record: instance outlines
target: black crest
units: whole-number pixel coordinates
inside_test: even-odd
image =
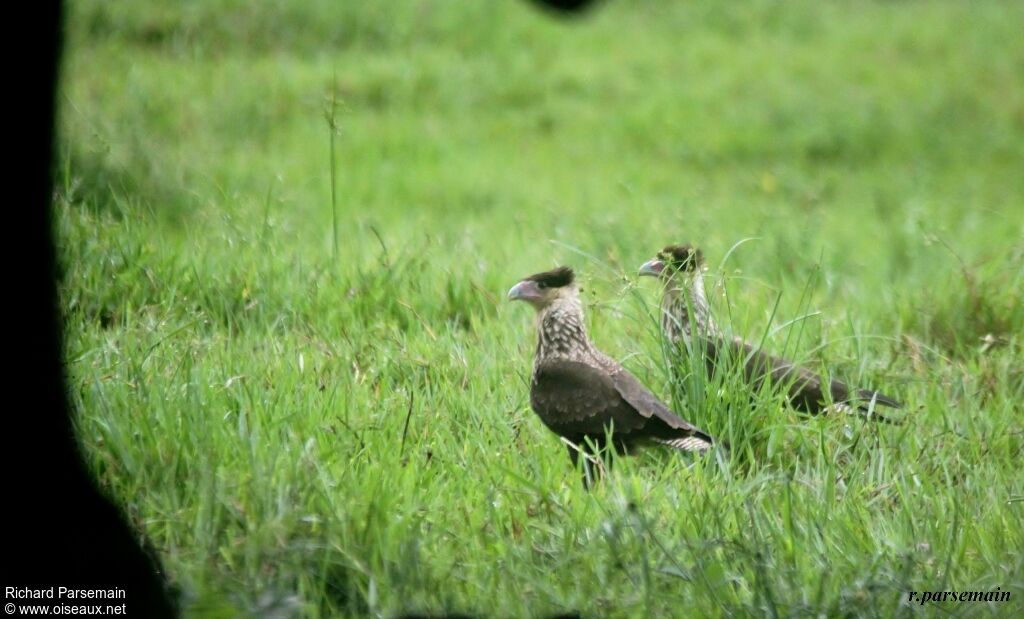
[[[567,286],[573,283],[575,278],[573,270],[565,265],[552,270],[535,274],[525,278],[525,280],[534,281],[542,288],[555,288]]]
[[[704,265],[703,253],[700,249],[688,244],[685,245],[671,245],[666,247],[659,252],[658,258],[675,269],[687,271],[693,271]]]

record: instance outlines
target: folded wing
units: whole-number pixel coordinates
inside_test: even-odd
[[[571,361],[559,360],[542,363],[536,370],[531,391],[531,406],[549,428],[570,440],[578,440],[586,436],[601,438],[608,426],[612,427],[617,441],[624,444],[646,439],[662,442],[677,441],[679,449],[702,450],[713,444],[711,437],[682,419],[659,401],[630,374],[621,367],[609,374],[587,364]]]

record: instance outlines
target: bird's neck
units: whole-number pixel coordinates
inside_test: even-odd
[[[681,338],[688,337],[693,333],[704,336],[719,335],[720,331],[712,315],[704,286],[702,273],[698,272],[692,275],[678,274],[667,283],[662,303],[662,328],[671,341],[677,341]]]
[[[536,353],[536,360],[556,358],[575,360],[583,360],[591,355],[593,347],[587,335],[581,303],[577,297],[566,297],[555,301],[538,313],[538,341]]]

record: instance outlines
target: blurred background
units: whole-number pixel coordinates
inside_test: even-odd
[[[62,120],[67,202],[139,220],[137,226],[160,230],[161,252],[180,242],[262,236],[289,255],[336,256],[373,265],[381,236],[394,248],[431,241],[476,261],[489,287],[500,291],[511,278],[568,257],[551,240],[578,247],[627,272],[654,247],[685,240],[704,245],[713,262],[741,238],[764,237],[737,257],[753,274],[778,279],[822,260],[861,295],[898,294],[910,283],[952,275],[964,260],[975,266],[1006,258],[1021,235],[1022,92],[1019,8],[1003,3],[917,5],[801,3],[782,9],[775,3],[602,2],[578,24],[551,18],[524,1],[462,6],[441,2],[354,3],[229,1],[113,4],[86,0],[71,3]]]
[[[151,537],[196,608],[315,613],[471,608],[482,597],[517,615],[577,607],[599,612],[669,612],[677,594],[708,611],[763,612],[756,589],[676,591],[664,598],[626,596],[632,580],[602,571],[614,561],[558,528],[565,522],[596,532],[603,516],[580,504],[545,513],[568,495],[564,454],[531,414],[524,395],[534,337],[525,308],[508,308],[503,293],[522,276],[567,262],[583,276],[594,339],[668,398],[652,312],[658,292],[636,281],[636,268],[666,243],[701,245],[715,274],[714,299],[736,332],[749,337],[809,312],[799,350],[922,408],[929,427],[961,427],[964,443],[980,444],[972,432],[1002,436],[1001,455],[1019,454],[1024,213],[1024,4],[1000,2],[600,2],[578,19],[558,18],[524,1],[70,1],[60,100],[57,225],[65,273],[62,294],[80,433],[106,490],[122,500],[137,527]],[[832,547],[877,531],[879,556],[892,558],[916,543],[884,514],[833,533]],[[961,584],[1005,583],[1021,566],[995,544],[962,567]],[[874,568],[852,557],[809,607],[823,612],[852,603],[847,586]],[[831,556],[822,547],[780,578],[779,600],[800,600]],[[579,562],[580,576],[542,586],[532,579],[553,569],[540,548]],[[977,488],[912,507],[919,514],[941,514],[954,503],[990,504]],[[886,586],[927,585],[934,569],[924,556]],[[741,581],[762,568],[722,559]],[[702,408],[689,417],[713,430],[716,411]],[[987,474],[1012,486],[1009,459]],[[677,497],[650,507],[667,518],[678,511]],[[738,521],[719,523],[725,538],[746,527]],[[456,549],[452,531],[478,531]],[[784,449],[766,460],[786,469]],[[483,511],[458,516],[464,501]]]

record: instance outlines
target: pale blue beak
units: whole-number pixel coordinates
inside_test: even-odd
[[[532,301],[540,300],[543,296],[536,282],[528,280],[525,280],[518,283],[510,289],[507,296],[509,300],[513,301],[517,300]]]
[[[660,276],[665,267],[664,261],[657,259],[653,259],[644,263],[639,270],[639,276],[652,276],[656,277]]]

